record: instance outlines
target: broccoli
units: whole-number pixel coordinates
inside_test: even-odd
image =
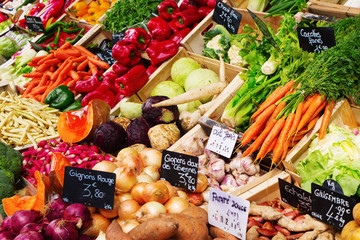
[[[0,170],[0,183],[9,184],[14,185],[15,181],[15,178],[13,173],[7,170],[1,169]]]
[[[15,179],[17,179],[21,171],[23,158],[20,152],[16,150],[2,142],[0,142],[0,169],[4,169],[9,171],[13,173],[15,177]]]
[[[7,215],[3,207],[3,204],[0,204],[0,213],[3,219],[4,219],[8,216]]]
[[[4,198],[12,197],[14,194],[14,189],[13,185],[10,184],[0,183],[0,200],[2,200]]]

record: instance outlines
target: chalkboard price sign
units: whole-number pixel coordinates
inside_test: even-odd
[[[112,50],[110,49],[106,49],[101,52],[96,54],[100,59],[101,60],[107,63],[111,66],[112,65],[116,62],[112,57]]]
[[[329,27],[298,27],[297,30],[299,42],[300,47],[304,50],[308,51],[309,52],[314,52],[319,53],[324,50],[326,50],[336,45],[334,32],[333,28]]]
[[[170,151],[164,150],[162,153],[162,161],[161,166],[160,179],[169,181],[173,186],[184,188],[191,191],[195,191],[197,182],[198,166],[198,157],[188,155]]]
[[[310,213],[311,211],[311,193],[308,192],[286,181],[279,178],[278,180],[279,182],[279,187],[281,196],[281,200],[286,203],[289,204],[294,207],[299,207],[299,211],[300,210],[306,213]]]
[[[329,224],[336,228],[341,229],[350,221],[353,220],[352,211],[356,203],[355,199],[346,196],[338,193],[319,185],[312,183],[312,209],[311,216],[321,221]]]
[[[30,31],[40,33],[45,33],[45,29],[42,22],[41,18],[36,16],[29,16],[25,15],[25,20],[28,27]]]
[[[87,206],[89,206],[111,210],[113,209],[115,188],[115,180],[116,176],[114,173],[92,170],[80,168],[72,167],[65,167],[63,194],[62,198],[64,202],[69,203],[81,203]]]
[[[123,31],[121,32],[113,33],[112,36],[111,45],[114,46],[117,42],[122,40],[124,38],[125,34],[125,32]]]
[[[240,24],[242,16],[241,14],[232,8],[230,6],[219,0],[217,0],[216,3],[213,15],[212,20],[219,24],[223,25],[229,32],[233,34],[237,34]]]

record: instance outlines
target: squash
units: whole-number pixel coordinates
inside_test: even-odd
[[[360,240],[360,226],[354,220],[349,222],[348,222],[342,230],[341,235],[341,240]]]
[[[50,188],[46,186],[48,185],[48,181],[46,178],[46,176],[42,175],[39,171],[35,171],[34,175],[37,182],[37,194],[32,196],[24,196],[14,195],[13,197],[7,198],[2,199],[3,206],[5,213],[9,216],[20,210],[37,210],[39,211],[43,209],[45,205],[45,202],[47,194],[46,190]]]
[[[357,203],[353,209],[353,217],[356,222],[356,223],[360,225],[360,203]]]
[[[55,152],[51,154],[51,167],[49,175],[51,186],[55,192],[59,194],[60,195],[62,195],[64,179],[65,167],[67,166],[71,166],[70,161],[60,152]]]
[[[79,142],[83,140],[90,140],[92,137],[96,128],[102,123],[110,121],[110,113],[111,107],[104,101],[99,99],[95,99],[90,101],[88,105],[78,110],[70,111],[61,113],[59,118],[57,127],[60,138],[64,141],[70,143],[75,143]]]

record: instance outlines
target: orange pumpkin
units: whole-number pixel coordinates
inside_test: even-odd
[[[57,127],[59,135],[63,141],[70,143],[74,143],[79,142],[83,140],[87,140],[91,139],[93,135],[96,128],[101,124],[110,120],[110,112],[111,108],[107,103],[102,100],[94,99],[86,106],[78,110],[65,112],[61,113],[59,118]]]
[[[71,166],[70,161],[60,152],[56,152],[51,154],[51,170],[49,174],[50,182],[52,187],[55,192],[61,195],[62,195],[63,186],[65,169],[66,166]]]

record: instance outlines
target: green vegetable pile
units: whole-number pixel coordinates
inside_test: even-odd
[[[337,181],[342,188],[345,195],[350,196],[356,195],[360,198],[360,135],[355,136],[354,134],[348,132],[346,129],[338,127],[332,123],[329,127],[329,131],[323,139],[319,141],[318,137],[312,141],[309,148],[307,157],[298,164],[297,171],[302,180],[301,186],[305,190],[311,192],[311,183],[315,183],[321,185],[327,179],[333,179]]]
[[[0,38],[0,55],[1,55],[6,59],[8,59],[19,50],[20,47],[19,46],[16,41],[8,37],[5,36]]]
[[[106,29],[112,32],[118,32],[129,26],[131,26],[137,23],[144,21],[146,17],[150,15],[157,7],[157,5],[163,0],[149,0],[151,1],[143,0],[130,0],[122,1],[124,0],[119,0],[111,7],[111,11],[107,11],[106,14],[107,16],[103,24],[105,25]]]
[[[18,181],[20,173],[22,166],[22,162],[23,158],[21,153],[9,146],[2,142],[0,142],[0,200],[4,198],[8,198],[14,195],[14,184]],[[3,206],[0,203],[0,213],[4,216]]]

